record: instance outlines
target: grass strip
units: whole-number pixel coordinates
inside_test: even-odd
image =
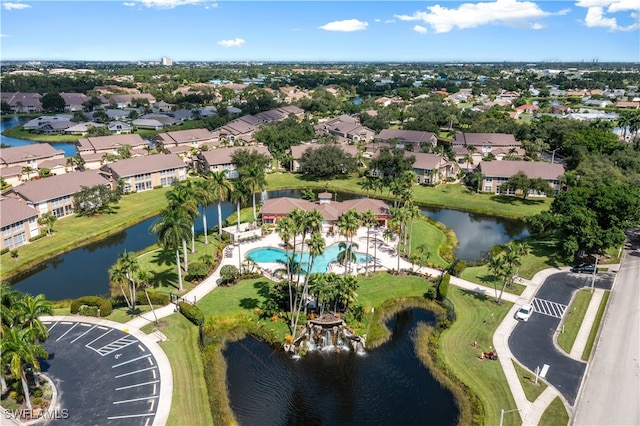
[[[558,426],[567,425],[569,422],[569,416],[567,412],[566,408],[560,398],[561,397],[556,397],[547,408],[541,417],[540,421],[537,426]]]
[[[548,385],[540,378],[538,378],[538,384],[535,383],[535,374],[530,372],[512,359],[512,362],[515,369],[525,394],[528,401],[534,402],[544,391]]]
[[[590,333],[582,355],[582,360],[587,361],[589,360],[600,326],[608,301],[610,295],[610,291],[605,291],[598,310]]]
[[[160,331],[167,336],[168,340],[160,344],[168,358],[171,365],[173,377],[173,389],[171,409],[167,423],[168,426],[195,425],[210,425],[214,424],[208,404],[208,394],[204,376],[204,371],[200,349],[198,342],[199,337],[198,328],[180,314],[174,314],[161,320]],[[151,332],[154,326],[150,324],[142,329],[146,332]]]
[[[579,290],[575,295],[564,317],[562,328],[562,332],[558,334],[557,341],[558,345],[567,353],[570,353],[573,345],[583,321],[585,315],[592,297],[591,291],[587,290]]]

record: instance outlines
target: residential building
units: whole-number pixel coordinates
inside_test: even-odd
[[[74,213],[73,196],[85,187],[91,187],[99,185],[103,185],[111,187],[109,180],[96,171],[86,171],[82,172],[74,172],[53,176],[46,178],[27,182],[9,189],[3,195],[23,200],[29,206],[35,208],[39,215],[49,211],[58,218],[69,216]]]
[[[433,185],[445,182],[450,178],[456,179],[460,169],[457,163],[449,161],[440,155],[436,154],[431,154],[419,152],[407,153],[415,157],[415,161],[413,163],[413,170],[417,177],[417,184]]]
[[[40,231],[37,223],[38,213],[35,208],[29,206],[24,202],[16,198],[0,197],[0,227],[2,231],[2,239],[0,243],[0,248],[14,249],[26,243],[32,238],[39,235]]]
[[[156,135],[152,140],[155,146],[165,148],[181,146],[187,146],[197,148],[206,142],[212,142],[214,141],[212,133],[208,130],[203,128],[198,129],[191,129],[167,132]]]
[[[79,139],[76,144],[76,148],[79,154],[98,153],[106,153],[117,154],[118,149],[126,145],[130,146],[131,149],[140,148],[144,148],[149,146],[149,142],[143,139],[137,134],[122,134],[118,135],[102,136],[83,138]]]
[[[0,100],[8,104],[12,113],[34,113],[43,111],[41,101],[42,96],[38,93],[8,92],[2,92],[0,95]]]
[[[435,148],[437,144],[437,138],[435,134],[430,132],[409,130],[389,129],[384,129],[379,134],[374,137],[375,140],[388,143],[395,142],[395,147],[398,148],[408,149],[417,152],[422,151],[422,146],[426,145],[431,148]]]
[[[181,181],[187,179],[187,166],[177,155],[171,154],[157,154],[120,160],[105,165],[101,167],[103,171],[110,174],[114,185],[123,184],[123,192],[137,192],[149,190],[159,187],[169,186],[176,181]]]
[[[80,93],[69,93],[61,92],[60,95],[65,101],[65,111],[69,112],[82,111],[84,110],[84,103],[91,99],[90,97],[84,94]]]
[[[361,125],[357,118],[347,115],[341,115],[339,117],[320,123],[314,127],[318,136],[329,134],[336,136],[339,142],[361,142],[366,143],[371,141],[376,133],[373,130]]]
[[[244,147],[233,147],[210,149],[206,151],[201,151],[198,155],[198,159],[199,167],[202,173],[213,172],[226,171],[226,175],[228,179],[233,179],[239,176],[234,164],[232,162],[233,154],[239,150],[246,150],[259,153],[264,155],[271,159],[272,157],[267,147],[263,146],[255,146],[250,148]],[[271,168],[268,166],[266,172]]]
[[[489,157],[501,160],[507,156],[524,157],[525,153],[519,141],[516,141],[514,136],[510,134],[490,133],[457,133],[452,143],[452,149],[459,164],[467,164],[467,156],[471,155],[474,167],[484,158]],[[467,168],[474,168],[469,166]]]
[[[554,164],[543,162],[519,161],[481,161],[478,168],[483,177],[481,188],[483,192],[500,193],[500,185],[507,182],[509,178],[515,175],[519,172],[523,172],[528,178],[541,178],[547,181],[557,194],[560,190],[560,179],[564,173],[564,167],[560,164]],[[528,195],[533,196],[545,196],[546,194],[535,191],[531,191]],[[511,194],[516,194],[511,190],[504,193]]]
[[[42,162],[55,159],[63,159],[65,155],[63,150],[56,149],[51,145],[47,143],[39,143],[6,148],[3,148],[0,152],[0,169],[14,166],[21,167],[29,167],[34,170],[36,174]]]

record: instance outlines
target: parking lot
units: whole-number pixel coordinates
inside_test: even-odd
[[[158,405],[162,380],[157,360],[148,348],[134,336],[124,331],[94,323],[67,321],[45,321],[51,335],[44,345],[49,354],[49,359],[41,362],[41,370],[57,385],[59,409],[67,409],[68,419],[53,420],[48,424],[83,425],[153,425]]]

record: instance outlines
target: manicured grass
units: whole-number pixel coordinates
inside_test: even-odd
[[[489,271],[487,265],[472,267],[467,267],[461,274],[462,279],[482,285],[491,288],[497,288],[497,294],[499,295],[502,288],[502,283],[501,279],[495,278],[492,272]],[[520,295],[526,287],[525,285],[513,282],[513,287],[508,286],[504,288],[505,293],[511,293]],[[495,292],[491,292],[492,296],[496,293]]]
[[[556,397],[547,408],[541,417],[540,422],[537,424],[540,426],[561,426],[569,424],[569,416],[565,407],[560,398]]]
[[[490,360],[478,360],[478,354],[492,349],[493,334],[511,307],[511,303],[506,302],[499,306],[485,296],[455,287],[450,287],[448,296],[455,306],[456,312],[456,321],[441,335],[440,346],[441,355],[456,376],[466,384],[482,401],[485,413],[484,424],[489,425],[498,425],[500,417],[500,410],[506,407],[516,407],[515,402],[511,394],[506,378],[499,362]],[[504,418],[504,425],[521,425],[520,417],[515,413]],[[472,347],[473,342],[478,342],[479,348]]]
[[[413,253],[420,254],[416,248],[422,244],[425,244],[430,255],[427,260],[427,262],[444,267],[451,263],[446,261],[440,256],[440,248],[447,243],[445,233],[440,229],[424,220],[414,220],[411,235],[411,252]]]
[[[161,326],[157,328],[169,339],[159,343],[167,356],[171,365],[173,378],[173,391],[171,409],[168,420],[166,425],[209,425],[213,424],[208,401],[208,393],[204,378],[204,372],[198,340],[199,340],[198,328],[180,314],[175,314],[161,320]],[[149,325],[142,329],[148,333],[152,331],[154,325]]]
[[[582,355],[582,360],[587,361],[589,360],[600,326],[608,301],[610,295],[610,291],[605,291],[598,310],[590,333]]]
[[[99,215],[92,217],[81,217],[71,216],[56,221],[53,226],[53,235],[45,237],[32,243],[19,247],[18,252],[19,256],[17,260],[12,259],[9,255],[0,256],[0,265],[3,275],[3,279],[9,278],[21,271],[26,270],[37,265],[46,260],[93,241],[97,241],[156,214],[165,207],[167,202],[164,194],[171,188],[163,188],[128,195],[124,196],[116,207],[116,213]]]
[[[549,209],[552,198],[529,199],[523,200],[519,197],[502,196],[493,194],[478,194],[459,184],[449,184],[432,187],[414,185],[414,199],[417,204],[442,207],[512,218],[525,218]],[[303,175],[284,173],[274,173],[267,176],[267,189],[300,188],[312,188],[366,194],[358,184],[363,179],[354,176],[328,181],[307,180]],[[382,193],[370,193],[370,197],[381,198],[390,198],[386,190]]]
[[[512,360],[515,369],[528,401],[534,402],[544,391],[548,386],[542,378],[538,378],[538,384],[535,383],[535,375],[522,367],[519,364]]]
[[[557,341],[558,345],[567,353],[570,353],[576,338],[592,297],[592,293],[588,290],[580,290],[575,295],[567,311],[561,328],[562,332],[558,334]]]
[[[265,278],[257,278],[259,279],[244,280],[233,286],[229,287],[218,287],[197,302],[197,306],[204,312],[206,317],[213,315],[222,317],[233,316],[244,311],[248,314],[252,313],[266,297],[264,297],[269,281]]]

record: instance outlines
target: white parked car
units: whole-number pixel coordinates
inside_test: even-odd
[[[534,311],[534,307],[530,304],[524,304],[526,305],[522,305],[516,313],[515,316],[516,319],[522,321],[527,322],[531,316]]]

